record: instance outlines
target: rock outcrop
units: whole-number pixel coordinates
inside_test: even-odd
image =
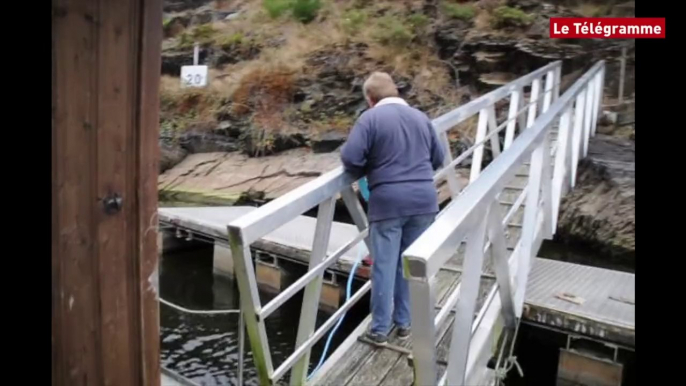
[[[559,218],[557,236],[561,241],[586,244],[616,263],[633,265],[635,257],[635,143],[631,140],[599,134],[591,140],[587,157],[580,162],[576,187],[563,198]]]
[[[242,199],[258,203],[273,199],[331,170],[340,165],[339,153],[313,154],[307,149],[294,149],[272,156],[255,158],[236,152],[228,153],[222,152],[193,154],[188,156],[178,165],[160,176],[158,186],[161,201],[183,201],[210,204],[232,205]]]
[[[579,17],[582,16],[562,6],[539,1],[525,0],[509,0],[508,5],[522,10],[532,17],[532,21],[526,26],[512,27],[504,35],[503,31],[475,32],[473,22],[449,20],[436,27],[435,39],[440,57],[454,68],[460,84],[473,86],[480,92],[491,90],[539,68],[552,61],[559,60],[563,61],[563,75],[584,69],[598,60],[604,59],[608,61],[607,65],[606,84],[611,91],[610,95],[617,90],[617,80],[619,72],[619,64],[617,59],[620,55],[622,46],[628,47],[627,76],[625,86],[626,94],[630,95],[634,88],[633,71],[635,54],[634,50],[635,44],[633,40],[619,42],[605,39],[573,39],[555,40],[549,39],[549,21],[551,17]]]

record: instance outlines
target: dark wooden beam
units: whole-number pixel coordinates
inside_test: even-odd
[[[156,229],[158,141],[158,91],[162,29],[162,0],[53,0],[52,72],[53,79],[52,168],[52,222],[52,349],[53,385],[156,385],[160,383]]]

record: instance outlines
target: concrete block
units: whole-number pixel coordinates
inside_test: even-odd
[[[561,349],[559,358],[557,386],[621,386],[622,382],[623,365],[607,359],[597,357],[574,350]]]
[[[214,247],[213,258],[213,271],[215,274],[233,279],[235,276],[234,263],[231,251],[228,247],[215,243]]]
[[[256,262],[256,278],[258,286],[262,290],[272,293],[278,293],[281,291],[282,275],[280,267],[276,264],[272,264],[257,260]]]
[[[320,308],[328,312],[335,312],[340,306],[343,295],[344,288],[336,283],[328,282],[324,281],[322,285],[320,300]]]

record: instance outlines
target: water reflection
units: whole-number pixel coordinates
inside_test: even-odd
[[[190,315],[161,304],[160,314],[161,322],[161,349],[162,365],[204,386],[237,385],[238,351],[238,315]],[[162,298],[186,308],[199,310],[222,309],[237,309],[239,305],[238,291],[234,282],[212,275],[212,245],[198,244],[189,249],[165,254],[161,262],[160,277],[160,293]],[[295,296],[267,319],[267,331],[275,368],[293,352],[302,298],[301,294]],[[329,355],[368,313],[368,302],[362,302],[349,313],[332,343]],[[245,385],[258,385],[257,377],[247,336],[243,378]],[[323,340],[313,348],[311,366],[316,365],[324,345]],[[319,311],[317,326],[321,325],[330,315]],[[271,296],[263,292],[260,299],[264,304]],[[302,267],[292,267],[291,271],[299,269],[304,272]],[[288,383],[286,377],[281,383]]]

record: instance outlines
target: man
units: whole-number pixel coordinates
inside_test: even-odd
[[[442,165],[444,154],[429,118],[422,112],[409,106],[404,100],[398,97],[398,90],[391,77],[387,73],[375,72],[363,84],[363,93],[370,107],[356,122],[341,152],[342,161],[346,171],[359,178],[366,175],[370,191],[369,208],[372,266],[372,325],[366,336],[377,344],[386,344],[391,328],[391,321],[396,325],[398,338],[407,338],[410,333],[409,287],[402,273],[401,253],[415,241],[432,223],[438,210],[437,194],[433,182],[433,172]]]

